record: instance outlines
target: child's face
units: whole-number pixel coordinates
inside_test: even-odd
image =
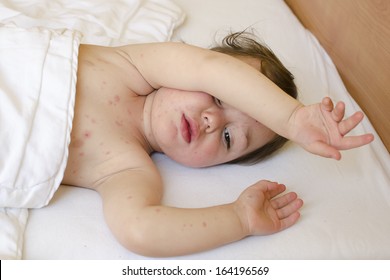
[[[231,161],[256,149],[270,141],[275,135],[272,131],[245,114],[226,104],[221,103],[210,95],[199,92],[191,92],[165,88],[161,88],[154,94],[150,122],[150,126],[156,150],[164,153],[175,161],[188,166],[197,167],[211,166]]]

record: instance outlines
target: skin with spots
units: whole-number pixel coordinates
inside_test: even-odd
[[[179,208],[162,204],[163,182],[157,169],[150,156],[153,152],[161,152],[182,164],[193,167],[204,167],[224,163],[250,152],[268,142],[277,133],[296,141],[309,151],[336,159],[339,155],[338,149],[357,147],[373,140],[368,135],[347,139],[350,146],[344,143],[344,135],[361,121],[361,114],[356,114],[343,122],[344,110],[341,104],[334,107],[330,99],[311,106],[304,106],[284,93],[258,71],[260,60],[245,61],[188,45],[176,43],[157,43],[111,48],[81,44],[79,51],[76,98],[68,161],[62,184],[94,189],[101,195],[105,219],[113,234],[124,247],[139,254],[151,256],[167,256],[187,254],[210,249],[239,240],[247,236],[271,234],[282,230],[294,224],[298,219],[302,202],[295,193],[282,193],[287,189],[283,184],[267,181],[260,181],[245,189],[237,199],[227,204],[195,209]],[[331,139],[335,147],[328,144],[324,139]]]

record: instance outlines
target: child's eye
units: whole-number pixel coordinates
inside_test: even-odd
[[[224,128],[223,134],[223,138],[228,150],[230,149],[231,142],[231,138],[230,133],[227,128]]]
[[[222,101],[215,97],[214,98],[215,102],[218,106],[222,106]]]

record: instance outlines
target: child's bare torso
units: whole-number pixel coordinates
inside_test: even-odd
[[[64,175],[63,184],[93,188],[111,175],[136,166],[138,153],[133,152],[141,148],[147,152],[152,152],[143,134],[143,111],[145,102],[149,93],[153,92],[153,88],[147,83],[119,49],[82,45],[80,47],[75,109],[67,167]]]

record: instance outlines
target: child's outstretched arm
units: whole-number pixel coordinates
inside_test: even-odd
[[[373,136],[369,134],[351,137],[344,136],[362,121],[363,114],[359,112],[344,120],[344,105],[340,102],[334,110],[332,102],[328,97],[323,102],[309,106],[305,106],[285,93],[260,72],[242,61],[227,55],[180,43],[157,43],[142,45],[132,45],[121,48],[119,52],[134,65],[145,80],[154,88],[168,87],[192,91],[202,91],[210,94],[251,116],[277,133],[302,145],[306,150],[322,156],[340,159],[340,150],[355,148],[367,144],[373,140]]]
[[[161,181],[157,171],[150,159],[150,166],[125,171],[115,174],[99,185],[97,189],[102,198],[105,217],[108,225],[115,236],[127,249],[136,253],[148,256],[161,257],[182,255],[207,250],[239,240],[249,235],[265,235],[278,232],[294,224],[299,218],[299,210],[303,203],[294,192],[278,196],[286,190],[284,185],[266,181],[261,181],[247,188],[236,201],[228,204],[205,208],[189,209],[178,208],[161,205],[162,188]]]

